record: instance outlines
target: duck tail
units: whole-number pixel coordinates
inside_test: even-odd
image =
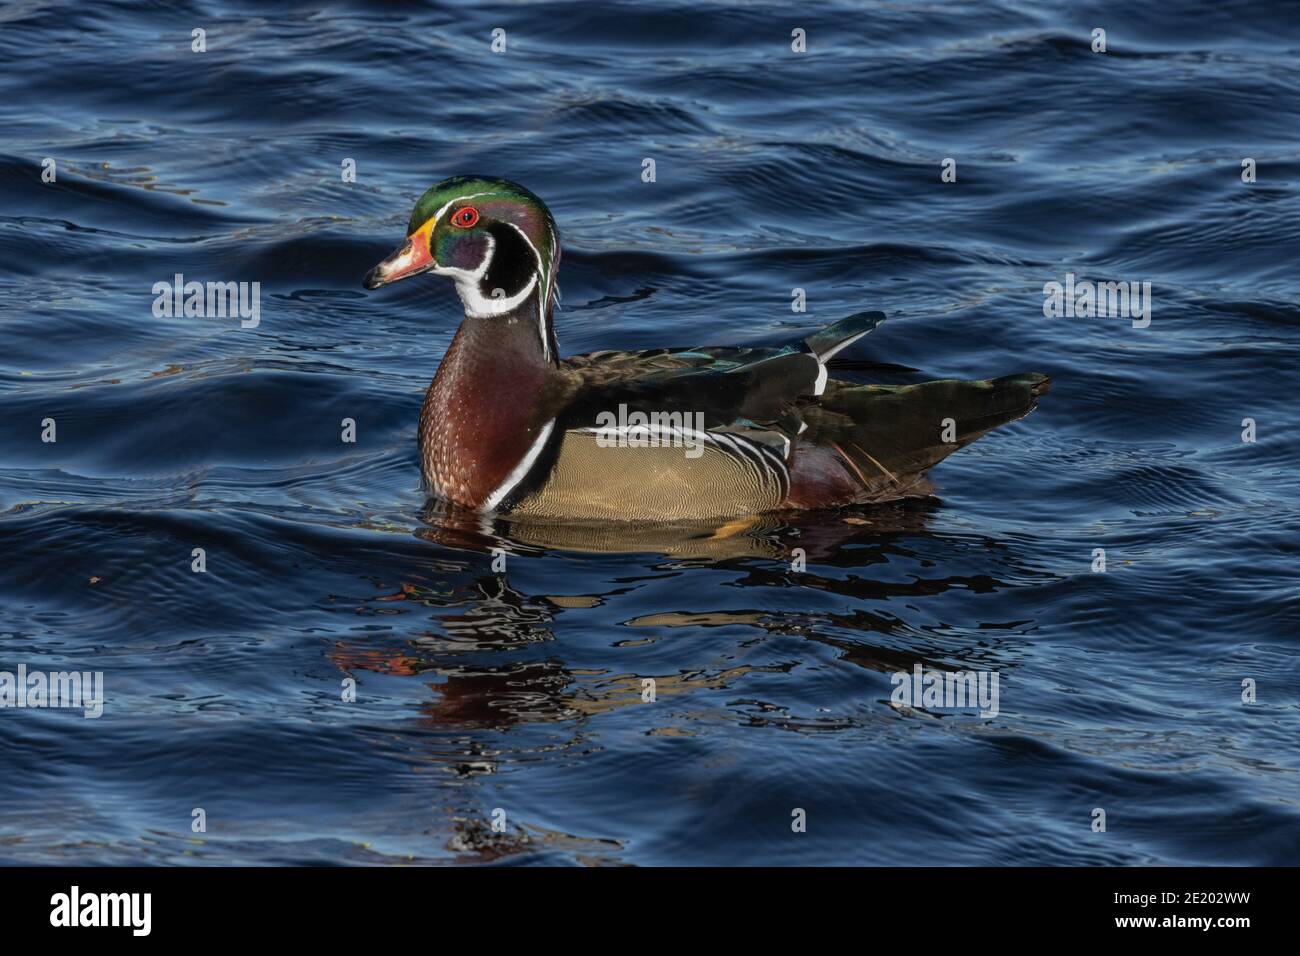
[[[833,380],[817,403],[803,410],[809,429],[803,438],[835,450],[872,499],[895,497],[939,461],[997,427],[1024,417],[1035,408],[1038,398],[1050,389],[1050,379],[1042,373],[1023,373],[987,380],[938,380],[909,386],[853,385]]]

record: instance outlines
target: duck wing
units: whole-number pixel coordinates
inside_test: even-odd
[[[803,429],[800,400],[822,394],[828,380],[826,363],[837,353],[875,328],[886,317],[880,312],[863,312],[849,317],[802,340],[771,347],[716,347],[594,352],[564,360],[560,366],[582,382],[571,394],[565,416],[567,428],[591,427],[602,413],[687,416],[700,429],[743,434],[789,451],[789,445]]]

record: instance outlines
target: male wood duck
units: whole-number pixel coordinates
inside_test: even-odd
[[[367,290],[426,272],[452,277],[464,307],[464,318],[428,390],[418,423],[422,475],[429,491],[469,509],[551,520],[664,521],[727,518],[793,509],[826,508],[901,498],[922,487],[925,470],[991,429],[1026,415],[1051,385],[1046,375],[1027,373],[980,381],[943,380],[908,386],[860,385],[829,378],[828,362],[884,321],[881,312],[862,312],[784,346],[603,351],[561,359],[553,324],[561,246],[555,220],[538,196],[511,181],[484,177],[453,177],[431,187],[416,203],[403,245],[364,277]]]

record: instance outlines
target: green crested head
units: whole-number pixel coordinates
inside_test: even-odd
[[[506,179],[474,176],[456,176],[444,180],[431,187],[417,200],[408,225],[408,234],[412,233],[451,203],[459,199],[475,199],[478,205],[491,207],[497,204],[517,207],[528,211],[553,225],[550,212],[540,198],[526,188]]]
[[[560,255],[558,231],[549,210],[534,193],[510,181],[491,177],[457,176],[438,182],[419,198],[411,215],[404,244],[365,277],[365,287],[372,289],[427,271],[453,278],[468,316],[483,317],[512,313],[536,294],[539,305],[548,313],[555,294],[555,275]]]

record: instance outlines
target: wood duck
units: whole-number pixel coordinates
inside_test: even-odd
[[[790,509],[827,508],[900,498],[921,490],[926,469],[993,428],[1025,416],[1051,384],[1047,376],[1033,372],[980,381],[942,380],[907,386],[861,385],[829,378],[828,362],[884,321],[882,312],[859,312],[796,342],[774,347],[714,347],[595,352],[561,359],[553,324],[561,250],[558,230],[550,211],[534,193],[506,179],[455,176],[429,188],[415,204],[403,245],[364,277],[367,290],[427,272],[452,277],[466,313],[423,401],[418,432],[423,479],[429,492],[469,509],[550,520],[670,521],[740,517]]]

